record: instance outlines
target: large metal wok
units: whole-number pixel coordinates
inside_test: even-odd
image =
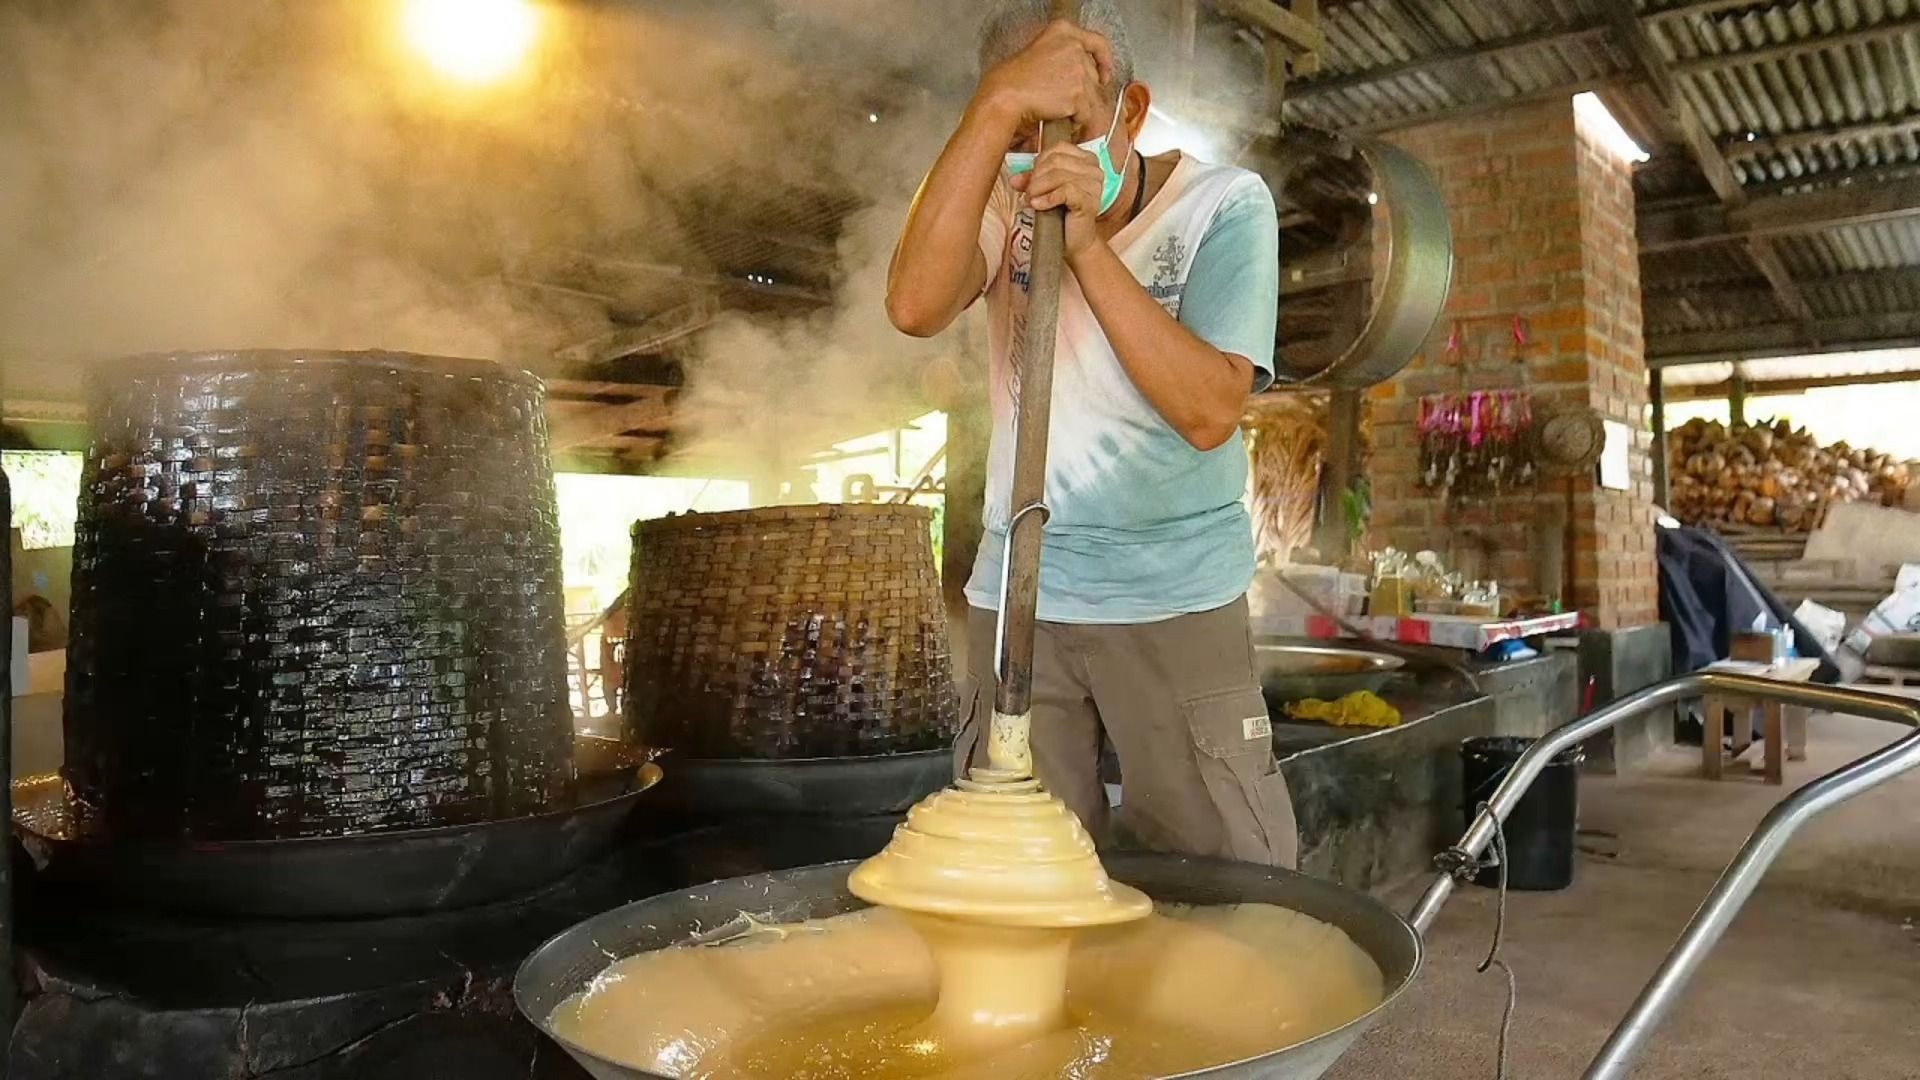
[[[1225,861],[1152,854],[1114,854],[1105,859],[1111,875],[1162,901],[1201,903],[1264,902],[1290,907],[1342,928],[1380,967],[1388,993],[1379,1007],[1342,1027],[1267,1055],[1188,1074],[1193,1077],[1236,1077],[1308,1080],[1321,1076],[1410,984],[1421,964],[1420,934],[1429,928],[1458,881],[1472,876],[1498,828],[1554,755],[1628,718],[1707,693],[1727,694],[1891,721],[1920,729],[1920,703],[1873,693],[1718,673],[1696,673],[1640,691],[1552,732],[1522,756],[1458,844],[1435,857],[1439,874],[1404,920],[1369,896],[1293,872]],[[585,921],[547,942],[523,964],[514,983],[515,999],[522,1012],[600,1080],[653,1080],[657,1075],[603,1059],[554,1035],[549,1022],[553,1009],[616,959],[644,951],[697,943],[744,912],[780,920],[825,917],[866,906],[846,891],[849,862],[723,881],[637,902]],[[1620,1080],[1793,833],[1821,812],[1920,764],[1920,730],[1807,784],[1777,804],[1754,831],[1584,1074],[1591,1080]]]
[[[1255,640],[1255,666],[1263,691],[1270,704],[1283,704],[1310,698],[1333,700],[1357,691],[1379,692],[1407,662],[1401,657],[1370,650],[1313,643],[1301,643],[1265,638]]]

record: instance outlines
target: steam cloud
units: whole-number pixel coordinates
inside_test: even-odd
[[[683,443],[719,440],[757,455],[788,455],[858,433],[861,420],[911,416],[921,367],[956,344],[910,340],[888,327],[881,302],[887,258],[908,198],[954,120],[972,76],[971,30],[940,0],[765,0],[761,2],[553,3],[534,73],[510,90],[458,96],[397,43],[395,0],[165,0],[15,0],[0,11],[0,169],[0,376],[13,395],[71,395],[76,364],[153,350],[239,348],[380,348],[496,358],[555,375],[552,349],[608,329],[609,305],[560,291],[524,288],[521,270],[547,253],[586,249],[709,272],[686,233],[690,204],[710,217],[777,210],[793,187],[852,187],[866,203],[841,223],[831,304],[796,318],[723,314],[688,350]],[[884,122],[869,125],[859,101],[870,100]],[[911,83],[947,92],[903,95]]]

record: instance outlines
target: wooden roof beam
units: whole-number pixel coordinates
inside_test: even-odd
[[[1748,255],[1766,279],[1774,297],[1784,312],[1803,325],[1810,328],[1814,320],[1814,315],[1801,287],[1794,279],[1769,238],[1752,236],[1746,243]],[[1808,338],[1814,337],[1809,329]]]
[[[661,388],[632,402],[581,409],[571,409],[553,418],[549,426],[549,445],[552,452],[565,452],[592,442],[638,429],[657,429],[665,427],[672,418],[674,399],[679,395],[677,390]]]
[[[1770,0],[1694,0],[1694,2],[1683,3],[1661,9],[1641,12],[1641,19],[1648,21],[1659,21],[1692,16],[1709,16],[1743,8],[1757,8],[1769,6]]]
[[[1724,153],[1732,159],[1746,159],[1820,148],[1835,141],[1905,136],[1920,132],[1920,112],[1894,118],[1831,126],[1757,137],[1751,140],[1735,137],[1722,138],[1721,145]]]
[[[1731,280],[1704,284],[1675,284],[1662,288],[1646,285],[1644,294],[1648,300],[1674,301],[1701,300],[1732,305],[1749,303],[1768,292],[1768,286],[1763,281],[1745,280]],[[1803,290],[1819,294],[1859,287],[1874,288],[1897,284],[1903,288],[1920,291],[1920,267],[1852,271],[1797,279]]]
[[[1878,385],[1920,382],[1920,369],[1845,375],[1787,378],[1743,381],[1744,392],[1748,397],[1795,394],[1815,389],[1863,385]],[[1726,398],[1732,389],[1731,380],[1724,380],[1716,383],[1698,384],[1667,384],[1664,391],[1667,402]]]
[[[1653,87],[1661,103],[1673,117],[1690,153],[1718,198],[1723,204],[1738,205],[1745,199],[1739,183],[1703,123],[1685,99],[1671,70],[1637,18],[1633,0],[1607,0],[1608,22],[1615,36],[1632,56]]]
[[[1222,13],[1254,26],[1284,40],[1293,51],[1316,56],[1324,48],[1325,40],[1323,33],[1318,25],[1272,0],[1213,0],[1214,7]]]
[[[1738,208],[1746,204],[1747,196],[1714,139],[1681,90],[1665,58],[1655,46],[1637,16],[1633,0],[1609,0],[1608,15],[1616,35],[1646,75],[1662,105],[1673,118],[1692,157],[1723,207]],[[1747,253],[1767,281],[1781,309],[1805,327],[1813,323],[1813,314],[1806,299],[1767,236],[1751,236],[1746,241]]]
[[[556,349],[554,355],[561,363],[594,365],[605,363],[631,355],[656,352],[670,344],[690,336],[710,325],[721,312],[717,294],[706,292],[688,302],[662,312],[639,325],[622,326],[579,342]]]
[[[1838,186],[1800,193],[1771,195],[1749,199],[1744,206],[1683,207],[1640,215],[1638,229],[1642,253],[1692,249],[1713,244],[1743,241],[1750,236],[1780,236],[1822,231],[1834,228],[1920,216],[1920,177]]]

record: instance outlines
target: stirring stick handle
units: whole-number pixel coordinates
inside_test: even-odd
[[[1044,513],[1021,513],[1044,502],[1054,354],[1064,259],[1065,208],[1035,214],[1026,326],[1019,350],[1010,532],[1000,616],[1002,625],[993,728],[988,741],[993,767],[1030,773],[1027,727],[1030,710],[1039,570]],[[1069,119],[1041,125],[1041,150],[1069,140],[1073,121]],[[1077,22],[1080,0],[1052,0],[1052,18]]]

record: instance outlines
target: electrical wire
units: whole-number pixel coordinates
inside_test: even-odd
[[[1487,957],[1476,967],[1476,973],[1485,974],[1490,968],[1498,967],[1505,976],[1507,984],[1507,997],[1497,1038],[1496,1080],[1507,1080],[1509,1064],[1509,1037],[1517,1003],[1517,981],[1511,966],[1498,957],[1503,941],[1508,885],[1509,864],[1504,833],[1504,823],[1494,815],[1493,851],[1498,881],[1494,933]],[[1487,813],[1487,804],[1481,803],[1478,812]]]

